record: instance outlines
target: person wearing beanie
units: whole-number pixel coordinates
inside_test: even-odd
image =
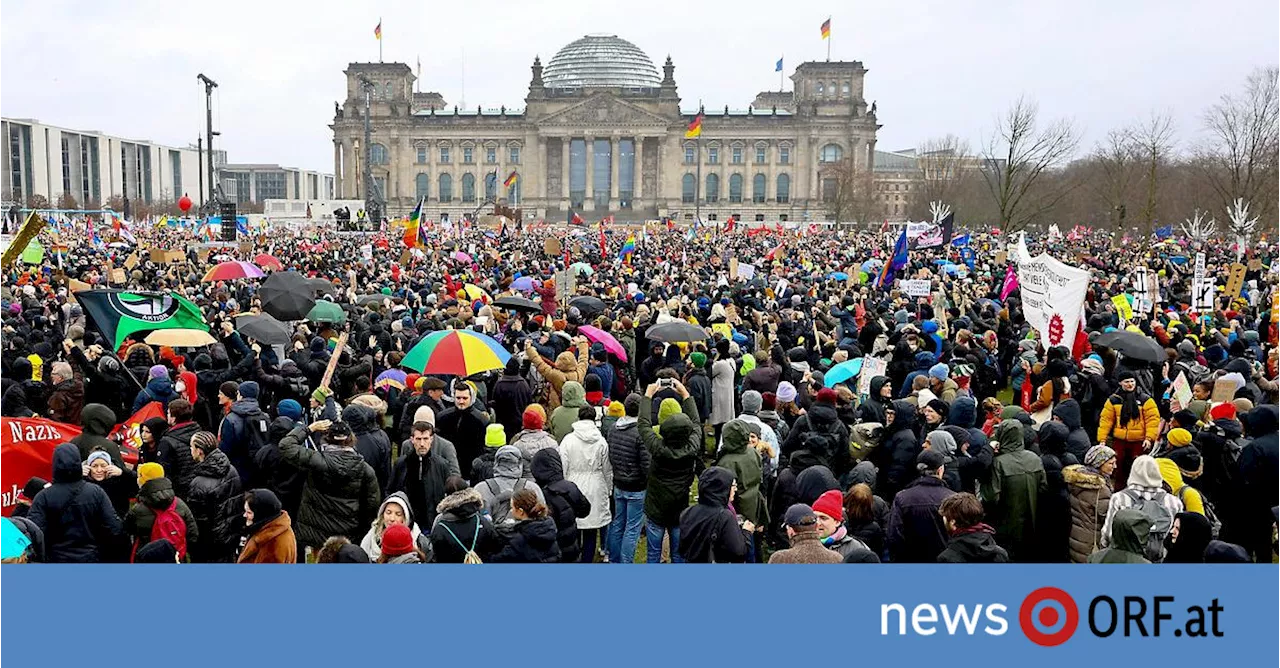
[[[750,518],[737,519],[734,511],[737,507],[736,482],[732,471],[720,466],[711,466],[699,475],[697,503],[681,512],[679,527],[681,539],[679,543],[680,556],[686,563],[741,563],[751,561],[751,546],[752,536],[757,527]],[[736,423],[732,421],[725,426],[726,437]]]
[[[933,430],[938,429],[945,423],[949,415],[949,405],[941,399],[934,398],[919,405],[919,414],[922,424],[922,431],[926,433]]]
[[[241,477],[226,454],[218,446],[218,437],[211,433],[201,431],[191,437],[190,448],[194,469],[186,500],[196,520],[199,535],[187,545],[192,561],[198,563],[224,563],[233,561],[241,532],[243,511]]]
[[[218,448],[227,455],[231,464],[240,475],[242,489],[249,488],[250,482],[257,480],[257,467],[254,459],[258,452],[269,440],[269,418],[258,405],[259,385],[253,381],[245,381],[237,386],[235,399],[218,428]]]
[[[138,549],[134,556],[134,563],[159,564],[176,564],[181,563],[181,556],[177,548],[168,539],[161,539],[147,543]]]
[[[1237,409],[1233,402],[1224,402],[1210,407],[1209,414],[1210,419],[1215,421],[1220,420],[1237,420]]]
[[[1097,443],[1108,444],[1117,453],[1116,482],[1115,489],[1120,490],[1125,487],[1133,461],[1139,456],[1151,450],[1159,435],[1160,415],[1155,401],[1138,387],[1136,375],[1128,369],[1121,369],[1118,375],[1119,387],[1105,402],[1100,416],[1097,434]]]
[[[533,458],[541,449],[558,449],[558,443],[552,435],[544,430],[545,420],[545,414],[539,404],[529,404],[522,413],[522,429],[511,440],[510,444],[518,448],[521,453],[523,476],[529,477],[532,471],[531,467]]]
[[[254,489],[244,494],[244,510],[245,532],[248,537],[236,563],[263,563],[292,564],[297,562],[297,542],[288,513],[283,510],[280,500],[272,491],[265,489]]]
[[[495,384],[489,402],[493,409],[496,421],[503,429],[507,439],[513,438],[521,431],[522,414],[525,408],[533,399],[532,388],[527,380],[520,373],[521,365],[517,357],[513,356],[507,363],[502,375]]]
[[[139,427],[139,435],[140,445],[138,455],[138,462],[160,462],[160,448],[162,440],[170,425],[167,419],[163,417],[155,417],[145,420]]]
[[[412,532],[409,528],[401,524],[396,524],[387,528],[382,537],[381,555],[376,559],[376,563],[407,564],[425,563],[425,556],[415,544]]]
[[[154,365],[149,367],[147,374],[147,379],[145,387],[137,392],[133,404],[132,413],[136,413],[151,402],[158,402],[167,407],[168,403],[179,395],[169,377],[167,368],[162,365]]]
[[[825,388],[819,393],[819,398],[811,405],[809,410],[794,421],[780,447],[780,460],[781,465],[798,451],[804,450],[839,477],[852,468],[853,463],[848,446],[850,439],[848,429],[840,419],[836,407],[836,395],[833,389]],[[779,386],[780,393],[790,384],[784,383]]]
[[[625,415],[625,408],[623,404],[617,400],[613,400],[606,405],[603,416],[601,417],[600,428],[601,433],[607,437],[608,434],[619,419]]]
[[[819,537],[818,518],[812,507],[799,503],[788,506],[782,518],[791,547],[772,553],[768,564],[803,564],[842,563],[843,559],[839,553],[825,547]]]
[[[633,563],[639,536],[644,527],[645,493],[651,460],[651,456],[640,436],[637,420],[641,404],[645,399],[636,393],[630,393],[623,402],[624,415],[617,420],[605,436],[608,447],[608,456],[613,477],[613,518],[609,526],[606,545],[610,563]]]
[[[294,399],[286,399],[281,401],[277,405],[277,415],[281,417],[285,417],[295,422],[300,422],[303,418],[303,410],[301,405]]]
[[[195,516],[185,501],[176,496],[174,485],[166,476],[165,469],[158,463],[146,463],[138,466],[138,483],[137,500],[124,519],[124,532],[131,539],[132,549],[138,550],[152,540],[153,530],[156,519],[160,514],[172,511],[184,521],[186,535],[165,537],[178,549],[180,559],[186,559],[188,547],[197,541],[199,534],[199,527]]]
[[[945,458],[942,453],[932,450],[923,450],[915,457],[917,477],[894,496],[886,528],[886,545],[894,563],[934,563],[947,544],[947,532],[938,508],[944,500],[955,493],[943,482]]]
[[[714,407],[713,384],[705,367],[706,363],[706,354],[699,351],[690,354],[689,359],[690,363],[687,371],[684,375],[682,381],[687,390],[694,400],[700,417],[700,426],[710,423]],[[718,436],[722,425],[715,425],[716,436]],[[701,359],[701,364],[694,363]]]
[[[950,369],[947,364],[939,362],[928,368],[929,388],[935,395],[948,404],[953,402],[959,390],[959,385],[951,376]]]
[[[31,477],[25,484],[16,501],[16,505],[11,514],[12,517],[27,517],[31,507],[31,503],[39,492],[50,486],[49,482],[39,477]]]
[[[1176,496],[1165,491],[1161,468],[1156,459],[1148,455],[1142,455],[1134,459],[1125,489],[1114,493],[1111,497],[1100,538],[1100,545],[1107,547],[1115,543],[1122,549],[1127,549],[1122,545],[1128,538],[1123,534],[1131,528],[1121,521],[1117,527],[1117,514],[1126,511],[1137,511],[1147,521],[1151,523],[1149,530],[1151,534],[1140,546],[1139,552],[1148,560],[1154,563],[1161,561],[1164,555],[1164,540],[1172,527],[1172,523],[1177,514],[1184,511],[1183,504]],[[1145,534],[1138,532],[1139,538]]]
[[[1096,445],[1088,449],[1083,459],[1083,463],[1064,467],[1063,477],[1068,489],[1071,515],[1071,526],[1068,538],[1068,553],[1073,563],[1086,563],[1090,555],[1101,547],[1101,529],[1112,494],[1112,477],[1116,464],[1116,453],[1107,445]]]
[[[378,482],[374,470],[356,450],[351,427],[342,422],[321,421],[306,425],[298,424],[280,440],[278,445],[282,461],[306,473],[298,516],[290,520],[300,546],[298,558],[305,561],[305,546],[317,551],[330,536],[361,537],[376,516],[381,502]],[[313,439],[323,439],[323,444],[318,450],[305,446]]]
[[[824,547],[839,553],[845,562],[854,557],[859,561],[869,561],[862,552],[870,553],[874,563],[879,561],[866,544],[852,535],[844,523],[843,495],[837,490],[827,490],[813,503],[812,508],[817,519],[818,533]]]
[[[127,468],[121,468],[114,465],[108,453],[102,450],[94,450],[84,463],[85,481],[100,487],[107,493],[118,518],[123,519],[128,512],[131,499],[136,495],[138,487],[135,472]]]
[[[757,449],[766,467],[765,472],[776,470],[780,453],[781,439],[773,427],[762,419],[761,415],[764,402],[761,394],[752,390],[743,393],[741,400],[743,412],[737,419],[759,428],[759,445]],[[772,417],[777,421],[777,416],[775,412]]]

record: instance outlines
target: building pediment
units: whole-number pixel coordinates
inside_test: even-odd
[[[582,101],[548,115],[539,120],[539,125],[543,127],[568,127],[579,129],[586,127],[613,127],[630,128],[645,127],[666,128],[672,121],[632,103],[606,92],[598,92]]]

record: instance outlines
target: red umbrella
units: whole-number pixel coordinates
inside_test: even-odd
[[[254,263],[264,269],[280,271],[284,270],[283,264],[275,256],[264,253],[257,255],[254,259]]]
[[[628,361],[627,355],[624,347],[610,334],[600,329],[593,326],[584,325],[578,327],[578,331],[589,340],[601,343],[607,352],[612,353],[624,362]]]

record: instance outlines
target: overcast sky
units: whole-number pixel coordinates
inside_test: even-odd
[[[333,171],[330,124],[335,100],[345,93],[342,71],[348,62],[378,60],[373,28],[382,18],[384,61],[422,62],[422,90],[438,90],[451,105],[462,99],[464,59],[466,105],[522,107],[535,54],[547,61],[562,46],[587,33],[614,33],[640,46],[659,68],[670,53],[684,107],[745,108],[758,91],[778,89],[774,63],[783,56],[788,76],[801,61],[825,59],[827,44],[819,36],[820,23],[832,14],[832,60],[861,60],[869,70],[865,93],[879,104],[879,149],[911,148],[931,137],[954,133],[970,140],[976,150],[1000,111],[1022,93],[1037,100],[1043,117],[1073,117],[1083,131],[1082,151],[1092,147],[1107,131],[1163,110],[1172,113],[1183,145],[1200,137],[1202,110],[1222,93],[1237,90],[1252,69],[1280,61],[1280,9],[1276,0],[1168,0],[1140,2],[1136,0],[858,0],[851,2],[728,0],[626,2],[495,0],[459,2],[313,0],[302,2],[224,0],[213,4],[164,0],[5,0],[0,6],[0,114],[173,145],[193,143],[204,126],[203,90],[194,77],[203,71],[221,84],[214,98],[215,127],[232,162],[262,162]]]

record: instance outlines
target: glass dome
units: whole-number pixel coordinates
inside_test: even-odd
[[[585,36],[566,45],[555,54],[543,71],[543,83],[548,88],[621,87],[657,87],[661,85],[661,78],[656,67],[645,53],[633,44],[614,35],[593,34]]]

